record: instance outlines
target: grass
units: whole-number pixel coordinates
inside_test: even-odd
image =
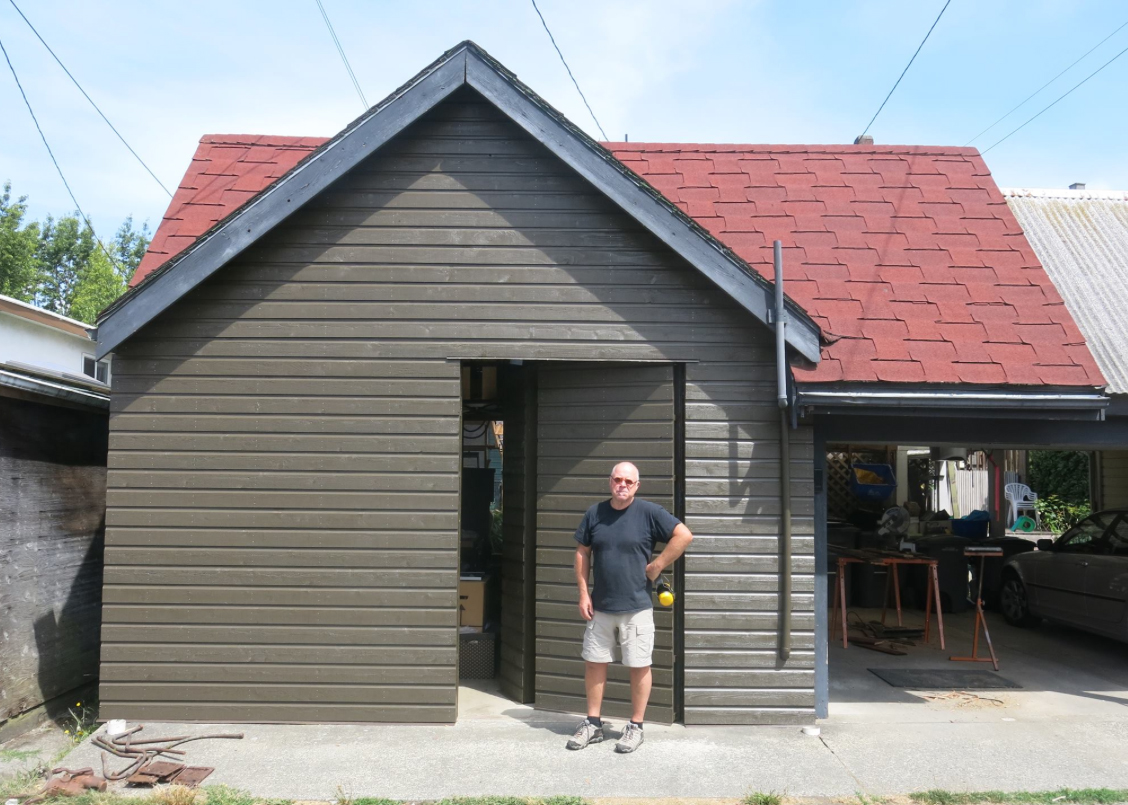
[[[0,761],[15,761],[35,758],[40,754],[40,750],[24,750],[9,749],[5,750],[0,750]]]
[[[741,801],[743,805],[781,805],[783,800],[783,796],[774,792],[757,792],[748,793]]]
[[[954,792],[942,790],[930,790],[909,795],[912,800],[923,805],[979,805],[986,803],[993,805],[1115,805],[1119,803],[1128,803],[1128,789],[1111,789],[1107,788],[1085,789],[1073,789],[1064,788],[1050,791],[1030,791],[1008,792],[994,791],[972,792]]]

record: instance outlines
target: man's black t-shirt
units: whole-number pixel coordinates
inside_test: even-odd
[[[608,499],[588,508],[574,536],[577,542],[592,549],[594,580],[592,595],[593,609],[603,612],[629,612],[652,608],[651,593],[653,584],[646,576],[645,570],[657,543],[668,541],[680,521],[660,506],[647,500],[636,498],[625,510],[615,510]]]

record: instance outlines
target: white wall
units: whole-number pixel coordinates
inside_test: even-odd
[[[94,355],[96,345],[87,338],[0,311],[0,361],[7,362],[13,361],[55,372],[63,372],[83,376],[83,355]]]

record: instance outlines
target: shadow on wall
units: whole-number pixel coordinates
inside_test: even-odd
[[[106,413],[66,408],[22,399],[0,398],[0,571],[3,575],[4,594],[0,601],[0,629],[4,637],[4,650],[0,652],[0,722],[46,703],[50,717],[65,716],[71,692],[97,681],[104,535],[107,438]]]

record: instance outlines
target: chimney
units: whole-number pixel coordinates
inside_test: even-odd
[[[1077,182],[1070,185],[1069,188],[1071,190],[1086,190],[1086,184],[1082,182]]]
[[[874,139],[872,135],[862,134],[857,137],[854,141],[854,145],[874,145]]]

